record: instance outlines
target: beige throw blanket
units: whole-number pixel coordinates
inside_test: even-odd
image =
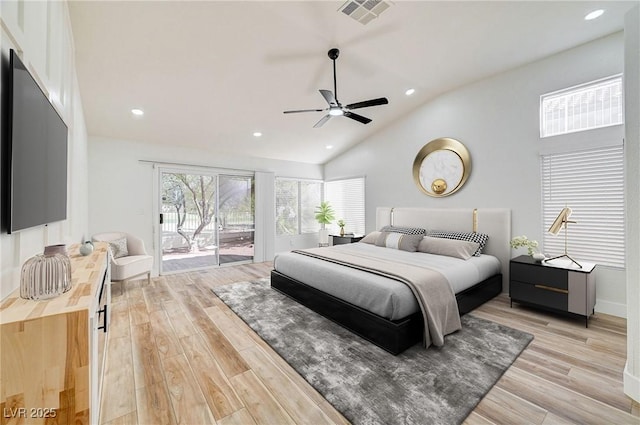
[[[444,336],[461,329],[459,312],[454,292],[446,279],[440,272],[430,269],[367,256],[343,252],[332,247],[323,247],[303,250],[294,250],[293,252],[377,274],[405,283],[412,291],[421,309],[424,321],[424,346],[428,347],[432,344],[436,346],[444,346]]]

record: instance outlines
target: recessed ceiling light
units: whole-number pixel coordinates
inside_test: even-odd
[[[333,149],[333,145],[326,145],[326,149]]]
[[[255,137],[261,137],[262,135],[262,133],[260,132],[254,132],[253,135]]]
[[[411,88],[410,88],[405,91],[405,95],[409,96],[415,93],[415,89]]]
[[[595,10],[587,14],[584,18],[587,21],[595,19],[603,15],[604,11],[603,9],[597,9],[599,10]]]
[[[144,111],[143,110],[138,108],[135,108],[131,110],[131,113],[136,116],[142,116],[144,115]]]

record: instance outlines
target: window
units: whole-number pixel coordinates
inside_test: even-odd
[[[275,183],[276,205],[276,235],[292,235],[304,233],[313,233],[318,231],[319,226],[315,219],[314,215],[315,207],[319,205],[322,199],[322,182],[316,181],[303,180],[283,178],[276,178]]]
[[[541,156],[543,231],[543,252],[549,256],[564,254],[565,244],[564,229],[556,236],[548,233],[549,228],[560,211],[567,205],[574,212],[569,219],[577,222],[568,224],[568,253],[579,261],[583,260],[615,267],[624,267],[625,254],[624,247],[624,168],[623,145],[575,152]]]
[[[336,221],[341,219],[345,221],[345,232],[357,234],[365,234],[365,181],[364,177],[341,180],[338,180],[325,183],[325,200],[329,201],[335,212]],[[335,221],[329,228],[332,233],[336,233],[340,230]]]
[[[547,137],[620,124],[623,124],[623,102],[622,75],[611,77],[566,89],[546,94],[540,97],[540,137]]]
[[[299,181],[300,193],[300,206],[301,218],[300,223],[301,233],[314,233],[318,231],[320,225],[315,218],[315,210],[322,200],[322,183],[313,181]]]

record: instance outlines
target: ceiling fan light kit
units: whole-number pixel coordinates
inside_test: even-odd
[[[327,112],[327,114],[318,121],[314,126],[314,128],[322,127],[332,116],[344,116],[364,124],[371,122],[371,119],[355,113],[351,110],[368,107],[388,104],[387,98],[377,98],[345,105],[342,105],[337,98],[336,60],[339,56],[340,52],[338,48],[333,48],[328,51],[328,57],[333,61],[333,73],[334,91],[322,89],[318,90],[328,104],[328,108],[322,109],[314,109],[290,110],[284,111],[284,114],[306,112]]]

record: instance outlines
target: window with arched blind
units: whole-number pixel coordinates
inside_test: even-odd
[[[624,120],[622,75],[616,75],[569,88],[545,94],[540,97],[540,138],[621,124]]]

